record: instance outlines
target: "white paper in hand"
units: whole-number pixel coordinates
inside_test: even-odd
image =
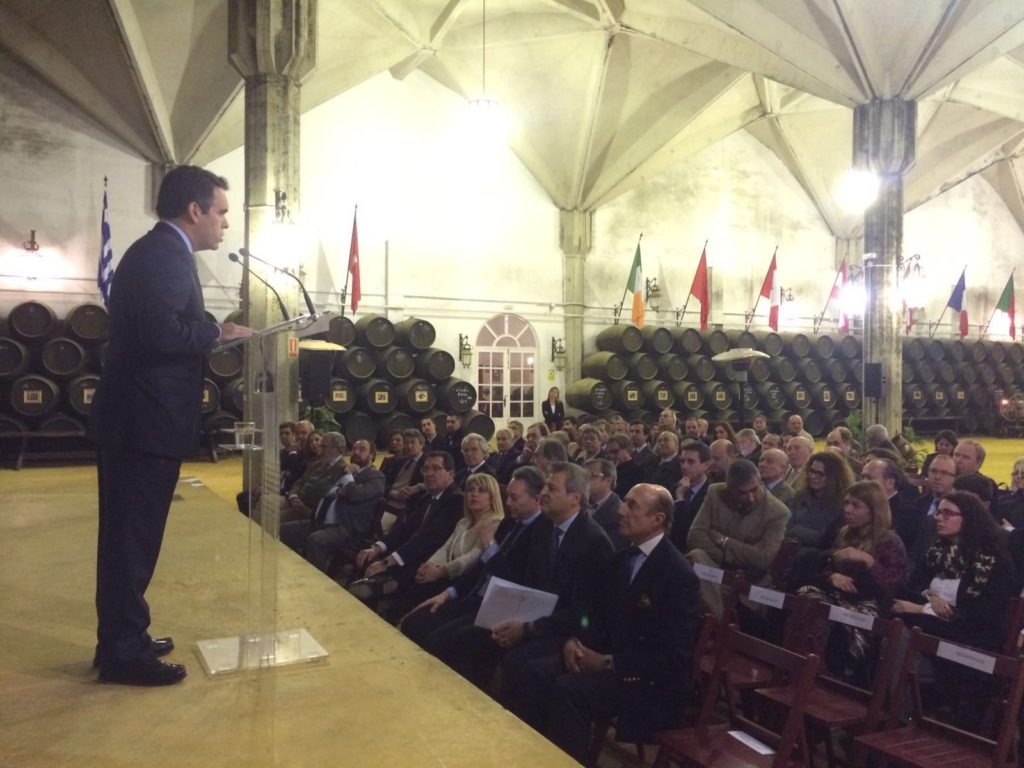
[[[486,629],[491,629],[503,623],[511,621],[528,622],[551,615],[557,603],[558,595],[526,587],[493,576],[489,582],[481,605],[473,625]]]

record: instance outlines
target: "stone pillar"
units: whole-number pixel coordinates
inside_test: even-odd
[[[245,123],[244,134],[246,246],[253,254],[296,272],[299,264],[286,260],[293,259],[299,247],[289,222],[298,217],[300,156],[299,101],[300,81],[315,65],[316,0],[231,0],[229,7],[229,61],[245,79]],[[274,387],[278,418],[296,418],[298,397],[298,360],[288,359],[286,334],[281,335],[277,349],[279,368]],[[280,320],[276,299],[258,279],[243,284],[243,304],[247,323],[258,330]],[[293,317],[300,312],[296,282],[249,259],[249,269],[274,283]],[[249,392],[262,370],[259,349],[247,349],[245,376]],[[269,435],[276,434],[276,424],[263,424],[263,413],[247,399],[245,418]],[[275,216],[279,202],[288,208],[286,216]]]
[[[855,108],[853,168],[874,172],[880,180],[879,196],[865,214],[864,253],[866,304],[864,320],[864,363],[881,365],[882,384],[880,396],[868,396],[868,378],[866,374],[863,402],[864,424],[881,423],[893,434],[902,429],[901,301],[898,292],[898,267],[902,251],[903,198],[903,176],[915,159],[916,102],[899,100],[877,100]]]
[[[560,209],[560,247],[564,255],[563,272],[564,333],[566,353],[565,381],[567,385],[581,378],[581,366],[583,354],[584,288],[586,257],[592,246],[593,210],[572,210]]]

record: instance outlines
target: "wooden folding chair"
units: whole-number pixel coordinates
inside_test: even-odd
[[[1015,748],[1017,737],[1017,720],[1024,691],[1024,658],[984,652],[926,634],[915,628],[911,635],[911,645],[903,665],[898,706],[892,708],[888,729],[856,737],[855,743],[865,750],[865,757],[877,756],[890,765],[906,768],[1001,768],[1016,764],[1016,759],[1009,759]],[[924,712],[919,682],[918,664],[925,657],[935,660],[943,659],[990,676],[1000,701],[1001,715],[995,737],[970,732],[938,720]],[[909,723],[899,728],[896,719],[906,695],[911,695],[912,713]]]
[[[659,750],[654,764],[655,768],[666,768],[673,763],[686,766],[699,766],[709,768],[781,768],[792,764],[791,760],[796,752],[798,765],[807,765],[808,755],[804,730],[803,713],[818,666],[818,657],[814,655],[803,656],[745,634],[733,625],[724,630],[722,644],[710,685],[703,701],[695,727],[656,734]],[[781,686],[783,682],[793,689],[790,709],[780,728],[775,730],[746,716],[727,695],[729,722],[723,726],[710,724],[722,689],[728,682],[729,665],[748,662],[771,668],[774,682]]]
[[[828,622],[835,629],[844,624],[860,627],[882,642],[871,689],[861,688],[822,672],[817,679],[809,695],[805,716],[809,735],[821,734],[825,745],[827,763],[832,768],[840,764],[835,753],[834,737],[840,729],[853,734],[873,733],[889,718],[887,706],[890,699],[889,694],[899,668],[898,664],[904,630],[902,622],[864,615],[853,617],[840,609],[829,611]],[[765,688],[757,690],[757,695],[784,707],[790,706],[791,690],[787,688]],[[826,610],[832,607],[821,604]],[[842,763],[849,765],[856,760]]]

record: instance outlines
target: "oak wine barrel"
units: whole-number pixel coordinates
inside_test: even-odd
[[[639,352],[632,355],[629,359],[629,370],[632,377],[643,381],[648,381],[653,379],[657,376],[658,370],[657,363],[653,357],[643,352]]]
[[[850,383],[838,384],[836,388],[838,401],[841,406],[848,410],[855,410],[860,408],[862,400],[862,394],[860,385]]]
[[[358,404],[369,413],[379,415],[387,414],[395,410],[397,406],[396,392],[393,384],[383,378],[371,378],[358,386]]]
[[[722,411],[731,408],[733,401],[732,384],[714,381],[708,382],[703,385],[703,391],[705,396],[704,401],[706,406],[716,411]]]
[[[401,381],[407,379],[413,374],[415,367],[415,360],[412,354],[405,348],[398,346],[392,346],[374,353],[377,374],[384,376],[393,381]]]
[[[598,350],[632,354],[638,352],[643,348],[644,338],[641,330],[630,324],[617,325],[604,328],[597,336],[596,345]]]
[[[368,315],[360,318],[355,322],[356,340],[362,346],[378,349],[384,349],[394,344],[396,333],[395,328],[389,319],[381,315]]]
[[[811,344],[811,352],[813,356],[820,360],[825,361],[831,359],[835,351],[835,342],[831,336],[822,334],[814,338]]]
[[[208,378],[204,378],[203,383],[201,403],[201,415],[208,415],[220,410],[221,396],[220,390],[217,383]]]
[[[65,413],[55,413],[43,419],[38,425],[36,431],[42,433],[60,433],[84,436],[86,432],[85,423],[80,419]]]
[[[729,350],[730,346],[729,339],[725,332],[716,328],[705,335],[704,342],[704,350],[709,357],[716,355]]]
[[[904,384],[903,391],[903,401],[905,406],[909,408],[924,408],[927,404],[927,394],[924,386],[917,383]]]
[[[787,400],[791,407],[799,411],[809,408],[811,404],[811,400],[810,393],[807,387],[801,382],[794,381],[785,383],[781,386],[786,394]]]
[[[420,353],[416,358],[415,373],[419,377],[435,383],[440,383],[452,377],[455,369],[455,361],[453,356],[445,350],[437,348],[430,348]]]
[[[327,332],[326,331],[327,340],[344,347],[347,349],[355,344],[357,335],[354,323],[349,317],[335,316],[331,318]]]
[[[9,337],[0,337],[0,382],[12,381],[22,375],[28,370],[30,363],[30,357],[27,347],[16,339]]]
[[[82,345],[72,339],[65,337],[56,337],[45,342],[42,347],[40,358],[43,373],[50,377],[61,380],[76,377],[85,368],[88,358],[86,351]]]
[[[765,358],[753,358],[750,362],[750,366],[748,372],[748,379],[756,382],[764,382],[769,380],[772,372],[771,367]]]
[[[695,354],[700,352],[703,344],[703,339],[699,331],[693,328],[680,328],[678,327],[671,330],[677,350],[685,357]]]
[[[104,306],[93,303],[85,303],[72,308],[67,314],[64,321],[65,333],[83,344],[94,344],[108,337],[109,317],[107,310]]]
[[[612,402],[615,407],[626,410],[643,408],[646,398],[640,384],[633,381],[625,380],[619,380],[609,384],[612,394]]]
[[[68,408],[76,415],[85,417],[89,415],[94,394],[99,383],[100,377],[94,374],[83,374],[66,383],[64,400]]]
[[[470,382],[456,378],[450,378],[436,387],[437,405],[446,412],[465,413],[473,409],[477,402],[477,393],[475,388]]]
[[[377,365],[375,357],[370,350],[357,346],[351,346],[345,351],[336,354],[333,370],[335,374],[349,381],[356,382],[369,380],[376,373]]]
[[[596,378],[588,377],[574,382],[567,387],[565,397],[567,405],[587,412],[604,411],[611,407],[613,400],[611,389],[608,384]]]
[[[673,384],[672,389],[675,399],[676,405],[680,410],[685,407],[687,410],[692,411],[702,408],[704,401],[704,395],[703,391],[699,385],[689,381],[681,381]]]
[[[410,317],[395,324],[395,332],[398,343],[418,352],[426,351],[433,345],[436,339],[436,331],[432,323],[420,318]]]
[[[352,411],[345,415],[341,422],[342,431],[348,446],[352,446],[357,441],[364,440],[372,444],[376,441],[377,429],[374,418],[366,412],[360,411]]]
[[[401,432],[407,429],[418,428],[419,426],[418,422],[408,415],[399,411],[398,410],[378,418],[375,422],[377,429],[375,444],[377,448],[384,449],[388,448],[389,444],[390,435],[396,432]]]
[[[418,414],[426,414],[435,408],[437,399],[434,386],[425,380],[418,378],[410,378],[399,384],[396,389],[400,409],[406,412]]]
[[[805,334],[801,333],[788,333],[782,334],[783,346],[790,356],[796,358],[802,358],[808,356],[811,351],[811,342]]]
[[[21,433],[27,431],[27,427],[25,423],[11,416],[0,413],[0,435]]]
[[[817,407],[826,410],[830,410],[836,408],[838,404],[838,396],[835,389],[827,384],[823,383],[813,383],[808,386],[812,403]]]
[[[8,398],[13,414],[28,419],[36,419],[41,418],[53,412],[60,403],[60,391],[57,383],[46,377],[34,374],[29,374],[16,379],[11,385]]]
[[[773,410],[778,410],[784,408],[786,401],[786,395],[780,384],[775,382],[765,382],[755,385],[759,395],[759,400],[766,409]]]
[[[773,358],[780,356],[783,352],[784,346],[782,338],[777,332],[769,331],[756,334],[757,344],[756,348],[764,352]]]
[[[348,414],[356,407],[358,397],[356,389],[351,383],[342,378],[332,377],[330,381],[328,393],[324,400],[324,405],[335,414]]]
[[[783,357],[775,357],[770,362],[776,378],[781,382],[791,382],[795,380],[797,376],[797,371],[795,365],[789,358]]]
[[[217,381],[229,381],[242,375],[244,366],[244,359],[241,347],[230,347],[230,348],[214,350],[207,358],[207,372],[209,377]]]
[[[861,357],[862,351],[862,345],[860,340],[856,337],[848,334],[844,334],[836,346],[840,356],[849,359],[855,359]]]
[[[832,359],[825,362],[825,370],[826,376],[832,383],[837,384],[845,382],[848,375],[846,367],[842,361],[838,359]]]
[[[657,360],[659,376],[664,379],[671,381],[682,381],[687,377],[688,369],[685,360],[680,356],[671,352],[660,355]]]
[[[42,343],[55,335],[58,329],[58,322],[55,313],[49,306],[37,301],[27,301],[13,307],[8,315],[7,321],[9,334],[25,343],[30,344]]]
[[[730,345],[729,349],[737,349],[744,348],[755,349],[757,345],[757,337],[750,331],[734,329],[725,332]]]
[[[949,394],[948,401],[951,406],[959,410],[966,408],[970,404],[969,391],[967,387],[960,383],[953,383],[949,388]]]
[[[625,379],[629,371],[628,359],[619,353],[608,351],[599,351],[585,357],[582,362],[581,369],[583,376],[613,381],[620,381]]]
[[[466,413],[463,418],[463,426],[464,430],[467,434],[474,433],[481,435],[485,440],[489,440],[494,436],[496,429],[494,422],[490,416],[478,410],[474,409]]]
[[[713,362],[707,356],[701,355],[692,355],[686,359],[686,362],[691,380],[703,382],[712,381],[716,375],[716,368]]]
[[[807,383],[812,384],[821,382],[823,376],[821,368],[816,360],[812,358],[801,358],[796,361],[796,365],[798,372],[798,377],[803,379]]]
[[[641,388],[649,408],[656,408],[660,410],[667,408],[672,408],[675,404],[675,395],[670,384],[659,380],[650,380],[642,383]]]
[[[245,383],[244,378],[239,377],[221,385],[220,392],[220,402],[223,409],[235,415],[236,417],[241,418],[243,414],[246,395]]]
[[[671,351],[674,343],[673,335],[669,329],[663,327],[653,326],[645,326],[640,330],[644,340],[644,348],[649,352],[656,355],[661,355]]]

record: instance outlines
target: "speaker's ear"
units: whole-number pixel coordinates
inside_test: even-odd
[[[882,363],[864,363],[864,396],[877,398],[882,396]]]

